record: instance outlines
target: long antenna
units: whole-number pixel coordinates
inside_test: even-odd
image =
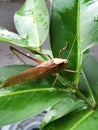
[[[77,34],[76,34],[73,41],[71,48],[68,55],[66,59],[68,60],[70,57],[70,55],[74,46],[76,38],[77,38]]]

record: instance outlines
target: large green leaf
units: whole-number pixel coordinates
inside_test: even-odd
[[[21,37],[28,40],[28,46],[32,48],[32,47],[39,48],[39,47],[45,40],[47,36],[49,28],[49,22],[48,15],[48,11],[46,7],[45,0],[26,0],[26,1],[22,7],[17,11],[14,17],[15,25],[17,29],[17,30]]]
[[[78,99],[70,98],[72,97],[68,97],[64,99],[59,102],[51,107],[51,108],[45,116],[42,123],[42,129],[45,125],[49,124],[49,123],[54,121],[55,120],[56,120],[61,117],[68,114],[69,113],[75,110],[82,108],[84,106],[83,102]]]
[[[81,49],[83,52],[87,50],[89,48],[95,44],[97,44],[98,42],[98,34],[97,36],[98,32],[98,0],[89,0],[85,1],[81,0],[81,13],[80,17],[81,15],[80,21],[81,19],[80,24],[80,37],[81,45]]]
[[[82,1],[76,0],[69,0],[71,1],[65,0],[67,1],[63,0],[59,1],[60,0],[53,0],[52,3],[51,13],[50,34],[50,38],[52,50],[55,57],[58,57],[59,50],[64,47],[64,46],[67,41],[68,45],[68,48],[64,51],[63,56],[63,58],[67,58],[68,55],[70,51],[71,49],[71,52],[70,56],[68,60],[69,61],[68,66],[69,69],[73,69],[79,71],[80,66],[79,61],[80,63],[80,44],[81,46],[81,50],[82,52],[94,45],[98,43],[98,35],[97,37],[98,29],[98,1],[96,0],[80,0]],[[75,77],[76,82],[78,82],[79,76],[77,75],[67,74],[67,76],[65,75],[70,81],[73,81]],[[75,44],[73,44],[73,42],[75,39]],[[72,51],[71,48],[73,46],[74,46],[72,49]],[[78,35],[77,36],[77,37],[74,36]]]
[[[80,5],[80,0],[53,0],[51,4],[52,4],[51,10],[51,14],[50,31],[50,36],[51,46],[53,53],[54,57],[58,57],[59,52],[66,44],[67,42],[68,46],[67,49],[63,51],[63,58],[67,58],[69,62],[68,64],[68,68],[71,69],[79,71],[80,65],[79,60],[80,62],[80,57],[79,52],[80,54],[79,39],[80,35],[79,31],[80,31],[79,17],[80,9],[79,11]],[[64,79],[65,77],[71,81],[75,81],[75,84],[77,84],[79,79],[79,75],[77,73],[75,74],[69,73],[65,74],[64,72]]]
[[[30,82],[23,84],[10,87],[6,88],[4,88],[0,89],[0,126],[2,125],[6,125],[12,123],[22,120],[26,119],[35,115],[41,112],[51,106],[59,102],[64,98],[69,95],[69,92],[67,91],[62,92],[60,91],[56,91],[58,90],[54,88],[50,85],[53,83],[53,80],[51,76],[47,77],[49,78],[45,78],[40,80]],[[10,66],[0,67],[0,83],[5,79],[14,75],[21,72],[22,71],[28,68],[24,66],[12,65],[14,66]],[[51,81],[50,79],[51,77]]]
[[[8,42],[14,44],[24,47],[28,47],[27,42],[27,41],[23,39],[17,34],[13,32],[9,31],[1,26],[0,27],[0,41],[4,42]]]
[[[59,119],[60,120],[55,121],[43,128],[43,130],[97,130],[98,126],[98,110],[95,111],[91,110],[83,110],[79,111],[75,111],[69,114],[64,117]]]

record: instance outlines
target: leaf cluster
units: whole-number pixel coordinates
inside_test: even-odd
[[[97,72],[98,61],[92,56],[89,49],[98,43],[98,6],[98,0],[51,0],[50,22],[49,19],[49,14],[44,0],[26,0],[22,7],[15,13],[14,17],[14,21],[18,34],[9,31],[2,27],[0,27],[0,41],[7,42],[18,45],[19,46],[24,47],[45,60],[48,60],[47,54],[52,55],[54,59],[54,57],[59,57],[59,52],[67,43],[67,49],[62,52],[62,58],[67,59],[68,61],[68,65],[66,69],[75,70],[78,73],[72,73],[61,71],[55,86],[55,89],[52,84],[55,78],[53,75],[48,76],[42,79],[13,86],[6,88],[0,89],[0,125],[6,125],[12,123],[29,118],[49,108],[50,108],[44,118],[41,125],[41,130],[97,130],[98,126],[97,119],[98,115],[98,109],[97,111],[98,103],[98,90],[97,92],[98,84],[98,70]],[[9,66],[0,66],[0,83],[2,84],[3,81],[9,77],[11,77],[29,68],[24,65],[11,65]],[[51,51],[42,49],[41,46],[44,42],[48,34],[49,31]]]

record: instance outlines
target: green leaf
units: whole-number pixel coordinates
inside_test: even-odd
[[[70,69],[79,71],[80,67],[80,54],[79,56],[80,50],[80,43],[79,39],[80,31],[80,25],[79,20],[80,12],[79,8],[80,4],[80,0],[54,0],[52,1],[51,14],[50,31],[50,36],[51,46],[53,53],[54,57],[58,57],[59,52],[66,44],[67,42],[67,49],[63,51],[63,56],[61,56],[65,59],[66,57],[68,60],[68,68]],[[73,73],[66,73],[68,74],[63,73],[64,79],[65,77],[69,80],[75,82],[75,84],[77,84],[79,80],[79,74],[77,73],[71,74]]]
[[[8,42],[13,44],[18,45],[22,47],[27,47],[28,45],[27,46],[27,41],[23,39],[17,34],[13,32],[11,32],[1,26],[0,27],[0,41],[4,42]]]
[[[97,130],[98,126],[98,110],[94,111],[95,110],[83,110],[79,111],[75,111],[69,114],[62,118],[58,119],[58,120],[53,122],[42,129],[43,130]]]
[[[63,99],[59,102],[51,107],[51,108],[45,116],[42,123],[42,128],[46,125],[50,123],[51,122],[52,122],[57,119],[75,110],[83,107],[84,103],[83,105],[83,102],[79,101],[81,100],[75,99],[73,97],[73,99],[70,97],[65,97],[67,98]]]
[[[12,123],[29,118],[43,111],[49,107],[59,102],[64,98],[69,95],[69,92],[64,90],[64,92],[58,91],[56,90],[58,89],[53,88],[51,84],[53,83],[53,80],[51,76],[48,77],[43,79],[30,82],[19,85],[11,86],[13,87],[4,88],[0,89],[0,126],[5,125]],[[0,83],[5,79],[12,76],[17,74],[26,69],[27,69],[27,67],[19,65],[12,65],[14,66],[10,66],[0,67]]]
[[[87,50],[89,48],[93,46],[93,45],[98,43],[98,34],[97,36],[98,32],[98,0],[87,0],[87,2],[83,2],[81,5],[81,11],[80,26],[80,32],[81,38],[80,36],[81,45],[81,49],[83,52]]]
[[[26,0],[26,1],[22,7],[15,13],[14,19],[15,25],[17,29],[17,30],[21,37],[28,40],[28,47],[39,48],[42,43],[43,45],[43,43],[45,40],[48,34],[49,26],[48,11],[46,7],[45,1],[43,0],[39,0],[41,1],[37,0],[36,1],[34,0]]]
[[[98,71],[96,71],[96,70],[98,66],[98,61],[95,60],[90,54],[91,53],[85,53],[83,59],[83,65],[82,66],[83,68],[82,75],[83,73],[84,85],[82,81],[82,84],[80,84],[81,86],[81,90],[82,88],[86,91],[85,92],[89,93],[90,98],[89,96],[90,99],[91,97],[90,101],[91,100],[93,104],[94,104],[98,103],[98,90],[97,92],[98,86]]]

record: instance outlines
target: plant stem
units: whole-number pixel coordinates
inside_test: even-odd
[[[81,66],[80,62],[81,58],[80,51],[81,53],[80,47],[81,49],[80,44],[81,46],[80,41],[80,0],[78,0],[78,4],[77,8],[78,6],[77,11],[77,32],[76,37],[77,35],[76,39],[77,37],[76,41],[77,39],[77,62],[76,65],[77,63],[76,67],[76,71],[80,72]],[[75,78],[74,84],[78,84],[79,83],[80,75],[79,73],[76,73]],[[77,86],[78,88],[78,85]]]
[[[82,69],[82,74],[85,81],[86,82],[89,93],[92,99],[93,104],[96,104],[96,102],[94,98],[93,92],[91,91],[90,86],[86,77]]]
[[[75,89],[74,92],[75,94],[83,100],[92,108],[96,107],[95,106],[95,104],[93,104],[83,95],[79,89]]]

